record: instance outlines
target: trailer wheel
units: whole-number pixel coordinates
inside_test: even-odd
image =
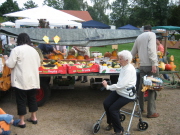
[[[36,96],[36,100],[39,107],[43,105],[45,104],[43,103],[46,103],[49,99],[51,93],[50,89],[49,84],[48,84],[45,82],[41,82],[40,87],[41,88],[37,90]]]

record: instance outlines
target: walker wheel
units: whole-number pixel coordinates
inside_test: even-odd
[[[148,129],[148,123],[146,122],[142,122],[144,121],[138,123],[138,128],[140,131],[144,131]]]
[[[93,134],[95,134],[99,132],[100,128],[100,123],[95,123],[93,126]]]
[[[125,119],[127,117],[123,114],[120,114],[120,120],[122,123]]]

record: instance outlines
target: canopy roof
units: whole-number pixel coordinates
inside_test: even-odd
[[[82,22],[82,27],[85,28],[95,28],[108,29],[110,28],[110,26],[100,22],[93,20],[89,20],[91,21]]]
[[[180,30],[180,27],[174,26],[154,26],[156,27],[152,27],[152,29],[160,29],[173,30]]]
[[[56,26],[56,27],[64,25],[67,25],[78,26],[78,28],[82,28],[82,24],[80,23],[78,23],[74,21],[59,20],[47,20],[49,21],[49,25],[52,26]],[[16,25],[16,28],[19,28],[21,24],[22,25],[33,26],[38,26],[39,25],[39,21],[36,19],[19,19],[21,20],[17,20],[15,21]]]
[[[71,46],[69,45],[78,46],[100,46],[118,44],[129,43],[134,42],[138,35],[139,35],[143,32],[136,30],[122,30],[102,29],[55,29],[41,28],[43,29],[35,28],[2,28],[1,30],[0,28],[0,32],[10,36],[12,37],[16,37],[21,33],[27,33],[30,37],[33,42],[42,43],[46,43],[42,40],[45,35],[49,37],[50,41],[50,44],[55,44],[53,40],[53,37],[58,36],[61,38],[60,42],[57,44],[62,45]]]
[[[126,25],[118,28],[119,29],[123,29],[136,30],[140,30],[140,29],[136,27],[129,24]]]
[[[14,12],[12,13],[5,14],[2,16],[15,17],[22,17],[26,18],[41,19],[54,19],[54,20],[58,19],[65,20],[70,20],[83,21],[85,21],[79,18],[69,14],[53,8],[45,5],[43,6],[34,8],[21,11]]]
[[[6,22],[1,23],[2,26],[15,26],[15,23],[8,21]]]

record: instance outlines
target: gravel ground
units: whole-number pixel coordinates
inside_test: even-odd
[[[77,82],[74,90],[52,90],[52,94],[49,101],[43,106],[39,108],[37,114],[38,120],[38,124],[34,125],[26,121],[26,128],[22,129],[17,127],[11,126],[12,135],[92,135],[92,127],[101,116],[104,112],[102,103],[105,98],[109,95],[109,91],[105,91],[93,90],[89,87],[89,83],[83,84]],[[156,102],[157,106],[157,112],[160,113],[160,117],[156,118],[146,118],[146,114],[143,114],[142,120],[147,122],[149,126],[146,131],[138,131],[137,125],[139,121],[137,117],[133,117],[132,125],[130,131],[132,135],[180,135],[179,126],[180,118],[179,114],[180,108],[179,100],[180,94],[180,88],[173,89],[169,88],[166,88],[159,92]],[[1,98],[0,103],[0,107],[4,109],[6,113],[13,114],[16,120],[18,118],[17,114],[14,91],[9,93],[7,93],[5,97]],[[99,129],[98,135],[109,135],[113,133],[113,131],[106,131],[103,129],[107,126],[106,123],[106,116],[102,121],[100,131]],[[130,116],[126,114],[126,119],[122,124],[126,131],[128,126]],[[130,103],[123,108],[132,110],[132,103]],[[26,119],[30,117],[29,112],[26,116]]]

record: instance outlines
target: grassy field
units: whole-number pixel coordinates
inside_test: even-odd
[[[167,50],[169,53],[169,55],[167,56],[174,55],[175,60],[174,63],[177,67],[176,70],[179,71],[180,71],[180,57],[179,53],[180,55],[180,50],[178,49],[167,49]],[[98,51],[102,53],[103,54],[108,51],[111,52],[114,50],[110,44],[109,46],[99,47],[92,47],[91,46],[90,51]],[[127,50],[131,51],[133,44],[134,43],[129,43],[127,44],[122,44],[118,45],[118,52],[123,50]]]

